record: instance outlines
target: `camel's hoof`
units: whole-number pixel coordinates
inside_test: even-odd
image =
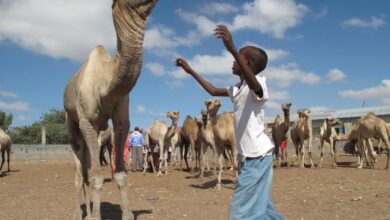
[[[129,210],[127,214],[127,216],[124,212],[122,215],[122,220],[134,220],[135,218],[134,214]]]
[[[322,166],[323,165],[319,164],[318,163],[317,168],[322,168]]]
[[[158,178],[160,176],[163,176],[163,174],[159,171],[157,174]]]
[[[214,189],[219,190],[221,190],[221,184],[219,182],[214,188]]]

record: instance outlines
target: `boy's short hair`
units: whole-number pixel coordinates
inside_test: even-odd
[[[247,46],[248,50],[246,52],[247,57],[246,58],[251,60],[253,63],[253,67],[252,72],[253,70],[255,74],[257,74],[261,72],[266,68],[268,60],[268,57],[266,53],[263,49],[253,46]]]
[[[135,131],[139,131],[139,127],[135,127],[134,129]]]

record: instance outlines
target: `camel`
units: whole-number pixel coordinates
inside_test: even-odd
[[[10,168],[9,164],[10,160],[11,143],[11,139],[8,134],[5,133],[2,127],[0,127],[0,148],[2,155],[2,162],[0,168],[0,174],[5,161],[5,152],[7,152],[7,163],[8,167],[7,171],[10,172]]]
[[[201,158],[201,168],[200,177],[203,177],[205,164],[207,167],[209,171],[209,168],[206,153],[209,146],[213,151],[213,155],[214,175],[216,170],[214,155],[216,151],[216,148],[214,135],[210,121],[208,119],[208,115],[206,110],[201,110],[201,116],[196,117],[195,120],[198,126],[199,131],[202,139]],[[219,168],[222,169],[222,167]]]
[[[372,147],[370,139],[371,138],[379,137],[384,144],[387,148],[387,161],[385,169],[389,170],[390,145],[390,139],[389,141],[390,134],[390,130],[387,126],[384,120],[380,119],[374,113],[370,112],[360,119],[359,119],[357,123],[349,135],[343,136],[336,138],[336,140],[347,141],[356,140],[360,156],[359,156],[357,168],[362,168],[363,164],[363,157],[365,157],[368,165],[367,152],[367,146],[371,157],[372,164],[371,162],[371,167],[373,167],[373,163],[375,160],[375,153]]]
[[[179,149],[181,145],[181,127],[177,127],[175,131],[175,133],[170,140],[171,154],[171,160],[169,161],[171,165],[176,165],[177,161],[178,161],[176,157],[178,147]]]
[[[193,167],[189,167],[187,158],[188,154],[188,150],[191,145],[191,156],[195,158],[195,170],[198,166],[198,161],[200,164],[200,152],[202,144],[202,139],[200,135],[198,127],[196,122],[191,116],[187,115],[186,119],[184,120],[183,125],[181,129],[181,135],[182,143],[180,148],[181,160],[180,166],[180,170],[182,170],[182,166],[183,156],[188,170],[192,172],[193,171],[194,171]],[[183,149],[184,151],[184,156],[183,153]]]
[[[290,119],[289,115],[291,104],[292,103],[286,103],[281,106],[284,113],[284,120],[283,122],[279,116],[279,115],[275,118],[274,127],[273,125],[272,132],[272,138],[274,142],[275,146],[276,166],[276,167],[280,167],[280,160],[282,157],[282,160],[287,162],[288,167],[287,152],[285,149],[282,153],[281,149],[281,145],[284,140],[287,144],[287,135],[289,128]]]
[[[217,112],[221,106],[220,100],[215,98],[209,100],[204,102],[204,104],[207,108],[207,112],[209,115],[212,128],[214,134],[215,142],[218,158],[219,168],[216,189],[220,189],[221,185],[222,166],[223,152],[226,147],[231,153],[233,161],[234,169],[238,170],[237,162],[236,157],[237,155],[236,140],[234,128],[234,116],[232,112],[224,112],[217,116]],[[238,174],[236,171],[236,177]]]
[[[164,155],[164,148],[167,146],[172,146],[172,138],[175,136],[177,127],[177,122],[179,118],[179,112],[175,111],[169,111],[171,112],[167,112],[167,117],[171,118],[172,124],[169,128],[165,122],[159,120],[155,120],[152,124],[147,130],[146,136],[145,139],[149,139],[147,143],[157,143],[159,147],[160,157],[160,158],[159,170],[157,174],[159,176],[163,175],[161,171],[163,162],[165,165],[165,175],[166,175],[168,171],[167,164],[167,159]],[[152,162],[152,167],[154,165]],[[153,171],[155,170],[154,166]]]
[[[115,27],[117,39],[117,53],[113,59],[102,45],[97,46],[89,55],[86,61],[81,68],[67,84],[64,93],[64,107],[66,111],[66,121],[70,143],[72,148],[76,166],[75,184],[76,188],[76,206],[75,219],[82,219],[82,213],[80,208],[82,187],[90,186],[93,205],[91,213],[90,201],[86,201],[87,219],[101,219],[100,207],[101,193],[103,186],[102,170],[99,164],[99,155],[98,136],[99,132],[107,128],[109,119],[112,120],[115,137],[116,165],[114,173],[114,178],[118,186],[121,198],[122,220],[135,219],[129,207],[127,192],[127,176],[123,158],[125,140],[130,126],[129,119],[129,93],[135,85],[140,73],[143,61],[143,42],[147,19],[158,0],[114,0],[112,6],[113,23]]]
[[[321,146],[320,144],[321,151],[321,155],[320,162],[317,167],[320,168],[322,167],[322,164],[324,152],[324,144],[325,142],[329,143],[330,147],[331,154],[332,160],[332,168],[337,168],[336,157],[336,143],[335,138],[337,137],[337,133],[334,127],[335,126],[343,123],[338,119],[330,118],[326,118],[323,123],[323,124],[320,129],[320,140]]]
[[[296,151],[296,162],[294,163],[298,164],[299,156],[300,153],[302,162],[301,160],[300,168],[304,168],[304,164],[305,162],[304,157],[305,153],[304,142],[306,140],[308,140],[308,153],[312,169],[313,167],[314,169],[314,164],[312,158],[311,151],[313,134],[312,136],[312,124],[310,116],[310,110],[306,109],[300,109],[302,110],[298,110],[298,114],[299,118],[294,124],[291,129],[290,133],[291,139],[295,147]]]

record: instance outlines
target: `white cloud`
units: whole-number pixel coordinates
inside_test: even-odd
[[[329,82],[333,82],[342,80],[348,76],[343,72],[340,70],[336,68],[332,69],[331,69],[327,75],[325,77]]]
[[[298,65],[294,63],[290,63],[279,66],[270,66],[265,69],[264,73],[270,81],[271,81],[280,87],[289,87],[290,85],[294,80],[299,81],[305,84],[314,85],[318,83],[320,81],[321,77],[316,74],[312,72],[306,72],[298,68]]]
[[[140,105],[138,105],[136,110],[137,112],[142,113],[146,111],[146,108],[144,106]]]
[[[29,109],[29,104],[24,102],[16,101],[18,102],[10,102],[0,101],[0,109],[14,110],[21,111],[25,111]]]
[[[20,115],[16,116],[16,119],[19,121],[26,121],[30,119],[30,117],[25,115]]]
[[[358,99],[362,100],[367,99],[374,99],[382,101],[385,104],[390,104],[390,98],[389,100],[390,94],[390,79],[385,79],[383,80],[382,80],[380,85],[373,87],[366,88],[359,90],[347,90],[339,92],[339,94],[343,97]]]
[[[178,80],[168,80],[170,81],[165,81],[165,82],[168,86],[168,87],[172,89],[182,87],[184,87],[184,83],[182,81]]]
[[[203,6],[200,11],[205,14],[209,15],[220,14],[236,13],[240,10],[239,9],[237,6],[227,3],[217,2],[213,2],[215,3],[210,3]]]
[[[0,35],[4,39],[9,39],[23,48],[42,54],[57,58],[68,58],[74,60],[84,60],[89,52],[97,45],[101,44],[110,49],[115,47],[115,34],[112,22],[111,7],[112,2],[104,0],[85,0],[81,1],[77,0],[58,1],[48,0],[17,0],[12,1],[0,1]]]
[[[266,107],[274,110],[277,110],[281,108],[281,104],[275,101],[271,100],[270,100],[266,103]]]
[[[287,30],[296,26],[301,22],[301,20],[308,10],[309,10],[307,6],[302,4],[298,4],[293,0],[256,0],[250,3],[246,3],[242,6],[244,13],[236,16],[231,26],[233,30],[247,29],[251,29],[259,31],[262,33],[272,34],[271,35],[277,38],[283,38],[284,34]]]
[[[2,90],[0,90],[0,96],[13,98],[17,98],[18,96],[16,93],[8,91]]]
[[[273,61],[281,59],[289,55],[289,52],[286,51],[281,49],[273,49],[265,48],[255,43],[251,42],[246,42],[243,46],[243,47],[248,46],[253,46],[261,48],[267,53],[268,59],[269,61]]]
[[[378,28],[382,26],[386,23],[383,17],[377,17],[373,16],[372,15],[371,20],[366,20],[359,18],[352,18],[345,21],[342,23],[346,26],[357,27],[374,28]]]
[[[165,75],[166,71],[164,66],[158,63],[147,63],[145,67],[153,74],[157,76],[161,76]]]
[[[269,90],[269,96],[271,99],[278,100],[284,100],[289,99],[289,95],[287,91],[277,91]]]
[[[194,13],[181,10],[183,9],[178,9],[177,11],[176,9],[176,14],[185,21],[191,24],[197,25],[196,26],[198,31],[203,37],[207,36],[211,36],[214,32],[215,26],[216,28],[217,23],[216,23],[204,16]]]
[[[323,106],[314,106],[309,108],[312,113],[317,112],[321,113],[326,112],[328,112],[333,111],[327,107]]]
[[[171,29],[167,27],[161,25],[159,26],[154,26],[147,30],[146,30],[145,34],[144,47],[145,49],[162,48],[172,48],[177,46],[177,43],[173,41],[173,37],[175,36],[175,32]]]

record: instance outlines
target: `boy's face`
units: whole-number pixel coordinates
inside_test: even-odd
[[[235,76],[236,75],[240,76],[242,74],[242,70],[241,69],[235,60],[234,62],[233,60],[232,72]],[[247,49],[246,48],[242,48],[241,50],[240,48],[239,54],[245,57],[246,64],[251,68],[250,63],[246,57],[247,57],[245,53]]]

